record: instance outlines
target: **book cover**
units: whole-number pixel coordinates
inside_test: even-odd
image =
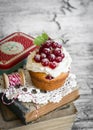
[[[17,117],[15,117],[15,114],[10,111],[5,105],[1,104],[0,105],[0,110],[1,108],[0,115],[0,130],[23,130],[21,129],[28,130],[37,130],[42,129],[46,130],[48,129],[59,130],[57,129],[62,130],[71,130],[72,125],[75,119],[77,111],[73,103],[69,103],[71,104],[64,105],[63,107],[60,107],[53,111],[39,118],[31,123],[30,123],[27,125],[23,125]],[[6,118],[7,114],[8,116],[6,120]],[[2,116],[3,114],[3,118]]]

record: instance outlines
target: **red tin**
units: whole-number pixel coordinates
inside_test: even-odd
[[[33,40],[34,38],[28,35],[21,32],[18,32],[14,33],[1,40],[0,41],[0,74],[5,73],[3,72],[9,73],[19,68],[24,64],[24,60],[26,59],[30,52],[31,52],[37,47],[33,44]]]

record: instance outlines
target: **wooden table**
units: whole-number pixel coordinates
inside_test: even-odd
[[[0,38],[3,38],[8,35],[14,32],[19,31],[24,32],[33,36],[40,34],[44,31],[48,33],[51,37],[59,39],[59,38],[63,38],[64,42],[63,41],[63,46],[69,51],[73,59],[72,66],[72,72],[76,74],[78,83],[78,85],[80,88],[80,97],[75,103],[77,107],[78,111],[77,117],[75,122],[74,123],[72,130],[93,130],[93,37],[93,0],[46,0],[14,0],[0,0]]]

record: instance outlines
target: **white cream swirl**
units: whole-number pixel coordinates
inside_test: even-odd
[[[31,52],[32,53],[28,56],[27,60],[27,62],[26,66],[27,70],[30,70],[36,72],[43,72],[47,74],[49,74],[54,77],[60,76],[59,75],[63,72],[68,72],[71,65],[72,60],[69,54],[64,47],[63,49],[62,47],[62,51],[65,55],[64,60],[63,58],[62,63],[61,61],[55,69],[50,69],[52,68],[42,66],[42,64],[41,63],[37,63],[33,61],[33,58],[36,52],[35,51]]]

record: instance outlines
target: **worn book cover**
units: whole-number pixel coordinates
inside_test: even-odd
[[[51,129],[56,130],[65,130],[63,129],[67,130],[71,130],[72,125],[75,119],[77,111],[73,103],[68,104],[58,108],[55,110],[45,115],[30,123],[26,125],[23,125],[20,121],[15,115],[15,114],[10,111],[6,106],[1,103],[0,104],[0,130],[23,130],[21,129],[28,130],[36,130],[43,129],[45,130],[53,128]]]

